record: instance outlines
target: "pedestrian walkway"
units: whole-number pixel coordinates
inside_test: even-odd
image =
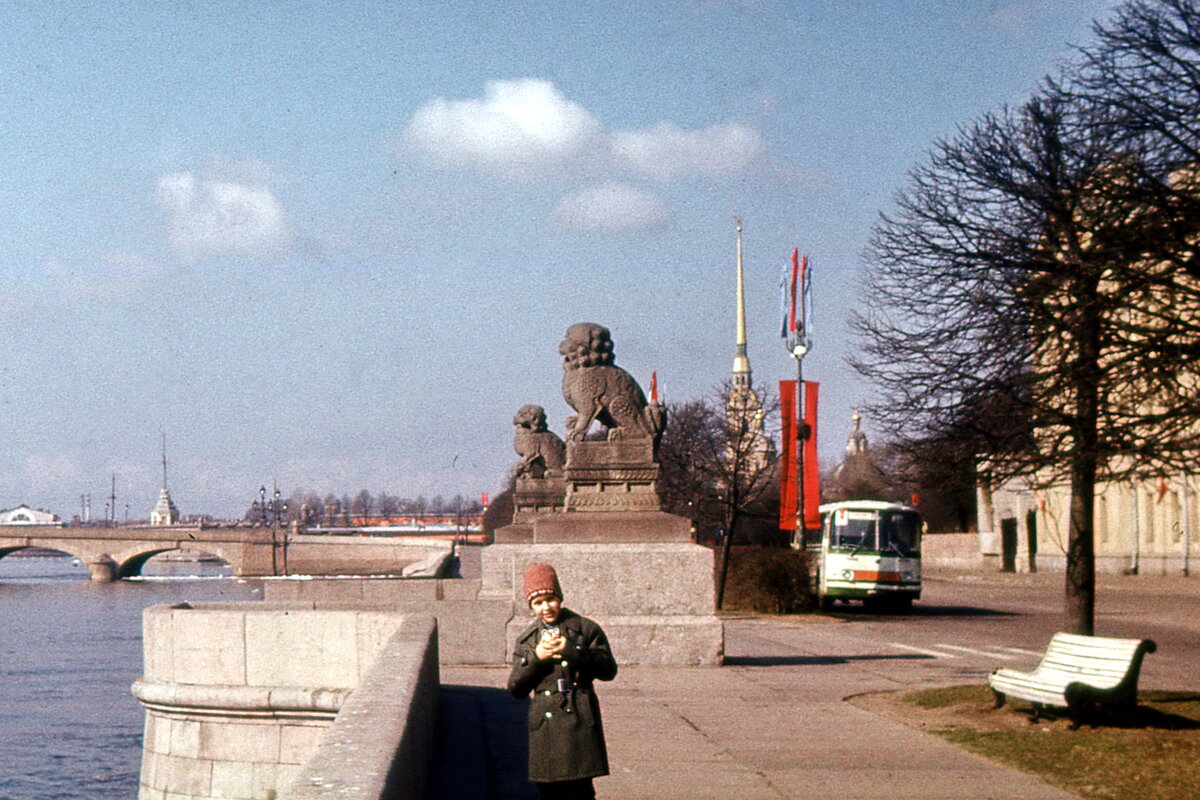
[[[623,667],[615,682],[598,685],[613,774],[595,782],[601,800],[667,800],[817,798],[824,800],[1010,798],[1057,800],[1075,797],[1024,774],[983,760],[947,743],[847,703],[843,698],[860,692],[902,688],[925,655],[900,651],[839,653],[838,626],[780,618],[774,621],[729,621],[731,665],[718,668]],[[434,779],[437,800],[532,800],[536,795],[524,778],[526,752],[523,704],[503,692],[507,668],[443,668],[443,721]],[[764,636],[764,626],[787,626],[789,637]],[[777,641],[798,637],[812,646],[780,648]]]

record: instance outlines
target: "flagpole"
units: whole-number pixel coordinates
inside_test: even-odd
[[[805,523],[805,452],[804,404],[805,392],[803,378],[803,356],[802,347],[798,344],[793,351],[797,367],[796,415],[797,415],[796,429],[797,465],[798,497],[796,537],[800,550],[807,547]]]
[[[807,547],[805,503],[805,451],[810,432],[805,422],[806,397],[807,393],[803,378],[803,359],[809,348],[807,309],[809,283],[811,279],[807,255],[803,255],[800,264],[798,286],[799,321],[793,353],[797,363],[797,445],[798,449],[797,470],[798,489],[797,532],[802,548]]]
[[[796,361],[796,427],[793,444],[797,447],[796,460],[797,469],[796,482],[797,490],[796,531],[793,537],[793,545],[799,548],[805,547],[805,444],[811,434],[805,423],[806,393],[803,377],[803,359],[810,348],[811,341],[808,335],[807,301],[810,277],[807,254],[800,262],[798,248],[794,248],[791,256],[790,271],[786,270],[781,281],[783,318],[781,332],[789,353]],[[797,301],[800,305],[799,325],[797,321]]]

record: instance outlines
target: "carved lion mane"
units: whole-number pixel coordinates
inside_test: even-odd
[[[640,387],[631,375],[614,364],[613,344],[610,332],[606,327],[593,323],[577,323],[568,329],[558,349],[564,360],[563,393],[566,400],[578,414],[567,420],[569,441],[580,441],[584,439],[593,422],[599,422],[609,429],[609,438],[658,438],[664,426],[664,410],[661,405],[648,404]]]
[[[536,478],[557,477],[562,475],[565,458],[565,446],[561,438],[547,429],[545,411],[540,405],[526,404],[519,408],[512,421],[515,427],[514,449],[522,457],[513,470],[513,476]]]

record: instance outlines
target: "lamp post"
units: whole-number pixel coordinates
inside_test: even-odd
[[[808,340],[799,335],[791,350],[792,355],[796,362],[797,375],[796,386],[796,418],[797,476],[797,525],[796,529],[797,543],[802,550],[807,547],[805,508],[805,444],[809,434],[804,417],[804,405],[805,391],[803,377],[803,359],[809,348]]]
[[[276,486],[270,500],[266,499],[266,484],[258,487],[258,498],[251,506],[251,517],[256,518],[259,525],[271,529],[271,574],[277,576],[279,572],[275,555],[280,543],[278,539],[283,522],[283,516],[288,512],[288,505],[280,491],[280,487]],[[287,576],[288,562],[288,538],[287,531],[283,531],[283,573]]]

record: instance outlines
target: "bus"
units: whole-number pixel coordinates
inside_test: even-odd
[[[922,520],[914,507],[881,501],[861,500],[826,504],[819,507],[822,524],[820,548],[817,564],[817,582],[820,607],[827,610],[837,601],[859,600],[871,609],[907,611],[920,596],[922,590],[920,551]]]

